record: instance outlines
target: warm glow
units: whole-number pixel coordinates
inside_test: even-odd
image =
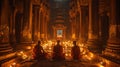
[[[27,46],[27,49],[32,49],[32,47],[31,46]]]
[[[21,51],[16,54],[23,59],[25,59],[29,57],[24,53],[26,52]]]
[[[15,62],[11,64],[10,67],[16,67],[16,63]]]
[[[105,67],[103,65],[99,65],[99,67]]]
[[[88,56],[93,57],[94,56],[93,53],[89,53],[91,54]]]
[[[68,56],[68,54],[65,54],[65,56]]]
[[[98,65],[98,67],[104,67],[103,62],[100,62]],[[101,63],[102,63],[102,64],[101,65]]]
[[[28,56],[24,54],[22,57],[22,59],[26,59],[27,57]]]
[[[72,34],[72,39],[75,39],[75,34]]]
[[[44,38],[44,34],[41,34],[41,38]]]
[[[23,51],[20,51],[21,54],[23,54]]]

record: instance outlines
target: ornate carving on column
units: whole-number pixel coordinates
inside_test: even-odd
[[[80,31],[76,33],[78,38],[80,41],[85,43],[85,41],[86,41],[88,37],[86,36],[88,36],[87,32],[88,34],[87,30],[88,32],[87,26],[88,28],[87,24],[88,25],[87,21],[88,23],[88,11],[87,13],[88,9],[88,0],[79,0],[72,2],[78,5],[72,7],[75,7],[74,11],[75,9],[75,14],[77,21],[77,25],[75,26],[80,28],[78,28],[79,30]],[[78,21],[78,19],[79,19],[79,20]],[[86,26],[85,27],[85,25],[86,25]]]
[[[32,8],[33,14],[33,18],[32,16],[33,21],[32,26],[33,28],[32,29],[33,35],[32,33],[33,39],[32,37],[33,41],[35,41],[39,40],[40,32],[40,21],[39,23],[40,14],[39,16],[40,10],[40,5],[33,5],[33,10]]]
[[[104,50],[106,46],[107,40],[109,36],[109,24],[110,24],[109,20],[110,16],[109,14],[110,10],[109,12],[110,7],[110,3],[109,0],[99,0],[99,37],[101,45],[101,49],[103,49]]]
[[[89,29],[88,33],[89,31],[88,38],[88,44],[87,42],[89,50],[91,50],[93,52],[100,52],[102,51],[98,48],[100,47],[99,40],[98,35],[99,37],[99,31],[98,18],[98,1],[96,0],[89,0]]]
[[[31,24],[30,21],[30,16],[29,18],[30,14],[30,8],[31,0],[25,0],[24,3],[23,16],[24,16],[23,19],[22,29],[22,33],[20,34],[22,34],[21,38],[22,36],[21,42],[32,42],[32,35],[30,25]]]
[[[9,41],[9,17],[10,19],[9,14],[11,12],[7,11],[10,9],[9,6],[9,1],[7,0],[3,1],[2,0],[2,4],[1,7],[2,5],[1,12],[1,18],[0,23],[1,21],[0,28],[0,43],[8,43]]]
[[[15,19],[14,21],[15,17],[15,12],[16,10],[15,5],[15,1],[13,0],[9,2],[9,8],[10,6],[9,12],[10,10],[10,15],[9,28],[9,42],[12,43],[12,46],[14,42],[15,43],[16,42],[15,37]]]
[[[34,38],[32,38],[34,41],[41,40],[39,39],[43,40],[47,38],[47,27],[48,17],[49,11],[46,11],[50,9],[49,8],[48,4],[50,4],[48,2],[50,1],[44,0],[32,0],[32,8],[35,8],[33,9],[32,9],[33,15],[31,15],[35,17],[32,17],[32,25],[33,23],[32,27],[33,25],[32,30],[32,37]]]
[[[71,29],[71,35],[72,35],[71,39],[74,40],[78,39],[79,35],[77,34],[79,34],[78,29],[79,25],[77,24],[79,23],[78,19],[79,19],[77,14],[78,12],[77,7],[76,3],[77,5],[77,1],[71,1],[70,4],[71,9],[70,9],[69,13],[71,20],[70,19]]]
[[[1,1],[1,6],[0,13],[1,11],[0,18],[0,65],[2,65],[3,61],[6,62],[3,60],[6,60],[7,62],[8,58],[11,59],[14,55],[15,57],[15,53],[13,53],[13,49],[10,44],[9,42],[10,40],[9,39],[9,35],[10,31],[9,33],[10,29],[10,26],[9,28],[10,24],[9,25],[10,21],[10,15],[11,11],[10,13],[10,7],[9,0],[1,0],[0,3]]]
[[[111,57],[108,59],[112,60],[111,59],[116,62],[118,62],[114,60],[116,60],[120,61],[120,39],[119,35],[116,34],[120,34],[120,24],[117,24],[117,22],[120,22],[120,20],[117,20],[120,16],[118,16],[116,15],[120,13],[116,11],[118,10],[119,12],[120,8],[117,6],[120,2],[119,0],[111,0],[111,9],[110,18],[111,18],[110,21],[111,19],[109,30],[109,37],[108,41],[107,46],[103,54],[108,57]],[[119,61],[118,63],[120,63]]]
[[[87,38],[88,32],[88,6],[82,6],[80,7],[81,9],[81,15],[80,20],[81,18],[80,25],[80,42],[85,43],[86,42],[88,37]]]

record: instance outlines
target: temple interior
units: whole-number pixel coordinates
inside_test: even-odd
[[[1,67],[120,67],[120,6],[120,0],[0,0],[0,63]],[[39,40],[41,41],[42,45],[43,48],[48,55],[47,60],[39,61],[33,60],[33,49]],[[60,43],[63,47],[63,51],[65,54],[65,60],[61,61],[56,61],[52,60],[53,47],[57,40],[60,40]],[[71,47],[73,46],[72,42],[77,40],[77,44],[80,48],[80,51],[81,55],[80,60],[73,60],[71,56]]]

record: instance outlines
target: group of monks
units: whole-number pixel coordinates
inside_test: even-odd
[[[45,60],[47,55],[47,54],[44,50],[41,45],[41,41],[38,41],[37,45],[34,47],[33,51],[34,55],[33,53],[33,58],[37,60]],[[60,40],[57,40],[57,44],[53,47],[53,52],[52,59],[55,60],[65,60],[65,54],[63,52],[63,48],[60,44]],[[74,46],[72,47],[71,51],[71,55],[74,60],[79,60],[80,54],[80,48],[76,43],[76,41],[73,41]]]

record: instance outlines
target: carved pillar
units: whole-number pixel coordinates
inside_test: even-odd
[[[71,30],[70,34],[70,36],[71,34],[70,39],[72,39],[72,19],[70,15],[70,32]]]
[[[80,19],[81,17],[80,28],[80,42],[85,43],[87,39],[87,34],[88,36],[87,32],[88,34],[87,30],[88,32],[88,7],[86,6],[81,6],[81,15]]]
[[[42,25],[43,23],[42,32],[43,32],[42,34],[42,38],[44,41],[45,37],[45,25],[46,21],[45,12],[45,7],[44,9],[43,16],[43,20]]]
[[[77,19],[76,21],[77,18],[75,14],[74,23],[74,27],[73,25],[75,35],[75,39],[77,39]]]
[[[33,41],[37,41],[39,39],[40,31],[40,27],[39,29],[40,25],[39,18],[40,14],[39,16],[40,6],[38,5],[33,5],[33,24],[32,22],[33,29],[32,27],[33,31],[32,29],[33,33],[32,35],[33,39],[32,37]]]
[[[46,14],[45,23],[45,40],[47,40],[47,30],[48,26],[47,28],[48,24],[47,26],[48,22],[48,16]]]
[[[30,18],[31,13],[30,15],[31,6],[30,8],[31,0],[25,0],[24,3],[23,16],[22,30],[20,31],[22,31],[21,34],[21,42],[24,42],[22,43],[27,42],[32,42],[32,35],[31,30],[32,32],[31,25],[30,21],[31,23]]]
[[[0,2],[0,26],[1,24],[1,18],[2,6],[2,0]]]
[[[109,19],[110,21],[109,17],[111,16],[109,14],[110,10],[109,12],[110,7],[109,3],[110,4],[109,0],[99,0],[99,37],[101,45],[101,49],[104,50],[106,46],[107,41],[109,36]]]
[[[9,31],[10,27],[9,29],[10,17],[10,9],[9,0],[1,0],[0,3],[1,1],[0,6],[1,4],[0,14],[1,12],[0,17],[0,63],[1,61],[0,65],[1,67],[3,62],[7,62],[8,60],[14,56],[15,56],[15,53],[13,53],[13,49],[9,43]]]
[[[76,26],[75,17],[73,17],[72,20],[72,39],[75,40],[76,38]]]
[[[77,39],[79,39],[80,29],[80,13],[78,11],[77,14],[76,18],[77,24],[77,32],[76,30],[77,34]]]
[[[91,50],[93,52],[99,52],[102,50],[99,50],[100,45],[99,44],[99,40],[98,35],[99,37],[99,31],[98,18],[98,1],[96,0],[89,0],[89,25],[88,38],[88,46],[89,50]]]
[[[43,33],[43,19],[44,21],[43,16],[43,12],[41,10],[40,15],[40,39],[43,39],[44,34]]]
[[[108,56],[113,58],[114,59],[119,59],[120,61],[120,18],[119,20],[120,15],[119,11],[120,11],[119,5],[120,1],[118,0],[111,0],[111,10],[110,17],[111,21],[110,22],[109,33],[109,37],[106,49],[105,50],[104,54]]]
[[[15,1],[12,1],[12,4],[10,5],[11,9],[10,7],[11,10],[10,15],[10,31],[9,29],[10,33],[9,35],[10,35],[9,41],[10,39],[10,42],[14,47],[13,43],[16,43],[15,34],[15,18],[16,10],[15,5]]]
[[[9,41],[9,22],[10,18],[9,15],[10,17],[9,5],[9,1],[7,0],[3,1],[5,0],[3,0],[1,6],[2,6],[1,9],[1,18],[0,22],[1,20],[0,29],[0,43],[8,43]]]

